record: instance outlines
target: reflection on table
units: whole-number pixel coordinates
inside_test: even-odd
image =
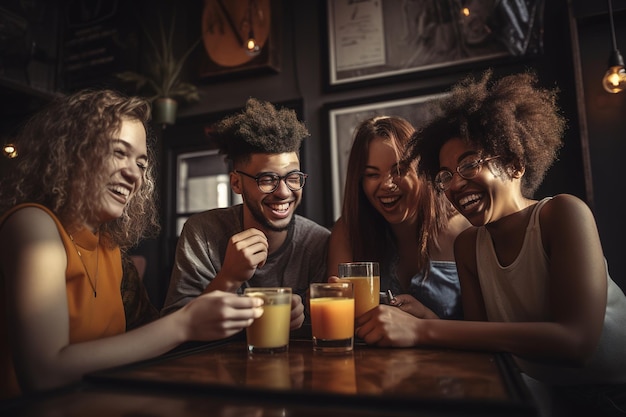
[[[124,416],[316,416],[395,416],[422,415],[427,416],[482,415],[530,416],[538,414],[508,356],[490,353],[440,349],[383,349],[356,343],[353,353],[327,354],[313,351],[311,340],[291,340],[288,352],[277,354],[248,354],[245,341],[238,337],[223,343],[200,345],[152,360],[91,374],[78,386],[17,402],[7,409],[14,416],[74,416],[91,411],[89,415]]]

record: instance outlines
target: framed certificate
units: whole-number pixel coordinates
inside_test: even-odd
[[[461,66],[484,60],[504,59],[516,56],[540,53],[542,46],[542,21],[544,0],[506,1],[482,0],[413,0],[326,0],[329,64],[328,83],[330,87],[387,78],[412,75],[416,72]]]

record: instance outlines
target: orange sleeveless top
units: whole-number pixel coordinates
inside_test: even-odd
[[[122,277],[121,255],[119,248],[111,248],[100,242],[99,236],[86,229],[82,229],[70,237],[54,213],[47,208],[37,204],[21,204],[6,212],[0,219],[0,228],[11,214],[24,207],[37,207],[49,214],[56,224],[67,254],[66,282],[69,322],[69,343],[73,344],[120,334],[125,331],[125,317],[120,288]],[[6,309],[1,308],[0,316],[0,399],[19,395],[21,392],[16,379],[11,350],[20,348],[11,345],[8,332],[8,319]],[[0,300],[6,299],[6,288],[5,281],[11,279],[0,272]]]

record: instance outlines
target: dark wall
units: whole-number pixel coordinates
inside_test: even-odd
[[[607,68],[609,54],[612,48],[609,21],[606,9],[602,4],[593,6],[591,2],[585,2],[575,9],[578,18],[577,27],[580,49],[580,58],[583,86],[580,98],[584,107],[584,118],[588,137],[589,155],[592,171],[593,200],[591,204],[596,218],[611,276],[622,288],[626,288],[626,260],[623,249],[623,236],[626,229],[626,218],[624,217],[619,195],[623,187],[619,187],[623,157],[626,153],[626,93],[609,94],[604,91],[601,84],[602,77]],[[623,55],[626,50],[626,0],[613,0],[615,29],[617,44]]]

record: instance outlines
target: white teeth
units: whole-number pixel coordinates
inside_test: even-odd
[[[284,203],[282,204],[270,204],[271,209],[275,211],[284,211],[288,210],[289,206],[289,204],[288,203]]]
[[[130,191],[126,188],[119,186],[114,186],[110,187],[111,192],[112,191],[123,196],[128,197],[130,193]]]
[[[478,194],[472,194],[462,197],[459,201],[459,205],[464,206],[468,205],[469,204],[480,200],[481,196]]]
[[[386,204],[390,204],[394,203],[400,199],[400,196],[394,196],[392,197],[380,197],[380,199],[381,203]]]

